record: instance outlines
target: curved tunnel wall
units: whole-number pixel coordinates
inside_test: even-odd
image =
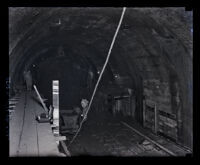
[[[180,120],[179,127],[179,139],[181,143],[192,148],[192,136],[190,132],[192,128],[192,60],[191,45],[186,43],[192,40],[192,36],[190,32],[190,22],[187,22],[188,14],[182,8],[178,9],[151,10],[147,10],[128,8],[126,13],[109,61],[103,80],[104,84],[115,81],[114,75],[118,73],[120,77],[128,77],[132,82],[131,88],[135,89],[137,104],[137,113],[142,123],[142,114],[143,108],[142,103],[144,96],[144,89],[143,85],[146,80],[155,80],[164,83],[168,83],[170,93],[172,112],[178,112],[176,120]],[[94,84],[98,76],[97,72],[102,68],[104,62],[122,10],[118,8],[21,8],[9,8],[9,39],[10,45],[9,50],[11,89],[23,83],[22,76],[24,69],[30,66],[44,64],[40,66],[40,73],[38,79],[40,83],[39,87],[41,91],[47,79],[48,75],[43,74],[48,71],[48,65],[55,66],[52,62],[64,58],[68,63],[61,60],[67,71],[67,76],[73,77],[75,72],[69,68],[78,67],[84,74],[84,69],[87,73],[82,77],[76,75],[77,80],[74,79],[74,83],[79,87],[84,86],[84,80],[82,85],[77,83],[84,79],[87,81],[89,67],[95,76]],[[57,75],[61,70],[60,68],[53,70],[49,67],[49,74]],[[84,91],[89,98],[92,92]],[[61,46],[64,53],[58,54]],[[124,87],[130,87],[125,82]],[[41,92],[45,95],[45,90]]]

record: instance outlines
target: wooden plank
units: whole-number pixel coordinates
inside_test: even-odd
[[[55,133],[58,137],[59,135],[59,81],[57,80],[53,80],[52,85],[53,97],[52,101],[53,99],[53,108],[54,106],[53,115],[53,124],[57,126],[55,128],[54,131],[54,135]]]
[[[50,123],[38,123],[38,122],[36,123],[38,135],[38,144],[39,156],[60,156],[60,155],[57,144],[56,145],[56,140],[53,134]],[[42,107],[37,103],[35,101],[34,107],[35,105],[35,115],[38,115],[42,113],[43,111]]]
[[[16,108],[13,119],[10,122],[10,126],[9,130],[10,136],[10,156],[61,156],[58,150],[58,147],[56,143],[55,137],[54,137],[49,123],[38,123],[35,119],[35,117],[43,112],[43,108],[34,100],[32,99],[32,95],[30,94],[28,95],[27,96],[27,104],[23,104],[26,102],[26,101],[24,96]],[[25,109],[24,110],[24,105],[25,105]]]
[[[29,93],[27,93],[27,98],[25,104],[24,121],[22,129],[22,133],[20,143],[18,150],[18,156],[39,156],[38,143],[37,129],[36,126],[37,122],[35,119],[35,114],[34,103]]]
[[[39,99],[39,100],[41,103],[43,107],[45,112],[48,113],[48,110],[45,104],[44,104],[43,100],[40,95],[35,85],[33,85],[34,88]]]
[[[65,143],[63,142],[65,141],[60,141],[60,144],[64,151],[66,155],[67,156],[71,156],[71,155]]]
[[[49,123],[37,123],[38,137],[39,156],[59,156],[58,146],[57,146],[55,137],[54,137]]]
[[[25,94],[22,94],[17,107],[16,109],[12,114],[12,116],[10,116],[9,123],[9,156],[14,157],[12,156],[17,156],[18,146],[19,148],[20,135],[22,128],[23,122],[24,108]]]
[[[59,141],[63,141],[67,139],[66,136],[59,136],[54,138],[56,139],[54,140]]]
[[[125,95],[123,96],[115,96],[114,99],[121,99],[126,98],[130,98],[130,95]]]
[[[51,127],[52,128],[58,127],[57,126],[53,124],[50,125]]]

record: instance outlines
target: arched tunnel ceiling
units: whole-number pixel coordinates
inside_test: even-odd
[[[69,47],[69,51],[74,49],[74,53],[77,52],[77,55],[85,56],[99,68],[102,66],[105,59],[113,36],[119,20],[121,12],[121,8],[29,8],[9,8],[9,39],[10,69],[11,76],[17,66],[23,59],[28,63],[40,51],[44,49],[55,49],[61,45],[65,47]],[[125,59],[130,58],[140,76],[145,75],[148,68],[145,67],[148,65],[154,65],[153,59],[157,59],[161,56],[163,56],[162,51],[166,52],[168,60],[172,59],[175,54],[186,54],[187,58],[192,58],[191,48],[191,38],[192,36],[190,32],[192,18],[190,12],[185,12],[185,8],[179,8],[153,9],[128,8],[125,15],[124,19],[113,50],[113,60],[109,63],[112,65],[114,70],[118,70],[120,72],[125,64],[121,62]],[[125,58],[122,60],[114,60],[115,58],[120,59]],[[173,61],[170,65],[174,66]],[[177,46],[179,47],[177,51]]]

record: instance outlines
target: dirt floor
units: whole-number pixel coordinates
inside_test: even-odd
[[[120,123],[120,119],[112,116],[109,112],[105,112],[101,113],[91,112],[88,116],[88,120],[84,123],[82,128],[75,140],[68,148],[72,156],[88,155],[93,156],[169,156],[167,154],[147,141],[142,137]],[[68,142],[65,143],[68,144]]]

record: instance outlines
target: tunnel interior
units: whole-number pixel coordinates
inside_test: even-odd
[[[92,106],[92,110],[101,113],[101,109],[108,110],[109,108],[106,102],[109,96],[115,97],[113,105],[118,113],[135,120],[141,125],[147,128],[154,130],[152,123],[152,110],[156,105],[160,112],[160,116],[167,119],[162,123],[167,123],[172,125],[168,131],[167,135],[182,145],[192,149],[193,138],[192,133],[192,114],[193,109],[192,87],[192,13],[182,8],[166,8],[162,9],[156,8],[151,9],[147,8],[127,8],[121,27],[112,51],[110,59],[96,93]],[[61,7],[45,8],[23,7],[9,7],[9,66],[10,88],[10,96],[15,95],[17,91],[24,89],[23,71],[30,70],[33,77],[33,82],[37,87],[43,98],[46,98],[48,106],[52,104],[52,80],[59,80],[59,108],[65,111],[73,109],[76,105],[80,107],[80,102],[82,98],[90,100],[96,83],[104,63],[122,11],[122,8],[69,8]],[[146,113],[146,124],[144,124],[144,106]],[[129,101],[124,97],[128,95]],[[160,131],[166,134],[164,129]]]

